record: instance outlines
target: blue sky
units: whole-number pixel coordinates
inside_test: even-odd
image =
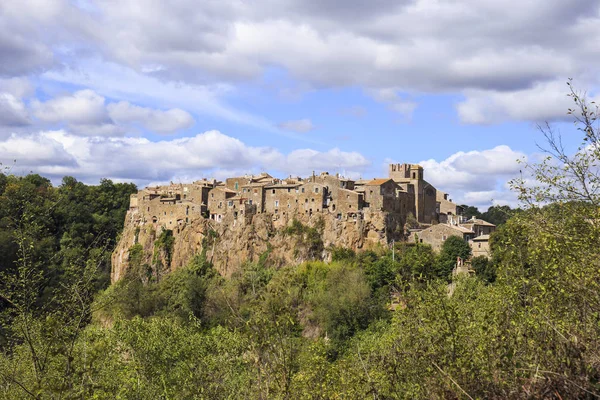
[[[70,175],[91,184],[103,177],[146,184],[267,171],[280,176],[309,174],[313,171],[339,172],[354,178],[386,176],[388,162],[417,162],[424,166],[426,179],[458,201],[485,208],[492,204],[517,204],[506,183],[523,169],[516,159],[537,160],[543,139],[535,125],[548,120],[562,130],[568,147],[575,150],[580,138],[565,114],[569,104],[567,78],[573,78],[576,86],[594,97],[598,82],[600,12],[599,1],[575,0],[571,2],[470,0],[443,2],[436,0],[343,0],[208,0],[200,2],[189,0],[4,0],[0,6],[0,163],[15,163],[12,173],[38,172],[59,183],[62,176]]]

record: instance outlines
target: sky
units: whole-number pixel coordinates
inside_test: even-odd
[[[493,204],[517,205],[516,197],[506,183],[524,168],[517,160],[533,162],[541,157],[538,146],[544,140],[536,125],[547,120],[560,130],[568,148],[576,149],[580,137],[566,113],[570,103],[567,80],[593,97],[600,83],[600,1],[425,0],[1,0],[0,5],[0,161],[12,174],[40,173],[58,184],[66,174],[93,185],[103,178],[144,185],[170,182],[187,182],[204,177],[224,177],[265,171],[280,177],[326,171],[354,178],[385,177],[390,162],[420,163],[425,169],[425,179],[457,201],[484,209]]]

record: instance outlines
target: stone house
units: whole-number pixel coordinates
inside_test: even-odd
[[[217,186],[209,191],[208,202],[208,208],[209,218],[214,220],[218,222],[221,222],[224,216],[227,214],[228,210],[231,210],[233,205],[233,198],[238,194],[233,190],[229,189],[224,186]]]
[[[490,235],[488,234],[484,234],[474,238],[469,241],[472,251],[472,256],[475,257],[480,256],[484,256],[489,258],[491,254],[490,251],[489,241]]]
[[[453,202],[449,197],[449,194],[438,190],[436,192],[436,208],[438,215],[438,221],[441,223],[448,223],[457,219],[452,217],[454,217],[462,215],[463,211],[462,207]]]
[[[475,232],[475,236],[488,235],[495,231],[496,226],[495,225],[481,219],[472,218],[472,219],[465,221],[459,225],[471,230]]]
[[[393,180],[389,178],[385,178],[381,179],[376,179],[365,181],[357,181],[355,190],[358,192],[363,193],[364,197],[363,207],[368,208],[372,211],[399,212],[400,204],[398,200],[397,193],[399,188]]]
[[[264,186],[264,203],[263,212],[266,212],[276,214],[286,215],[299,212],[299,192],[302,185],[299,183],[293,183],[289,184],[283,183]]]
[[[426,224],[430,224],[438,221],[436,188],[424,179],[423,167],[415,164],[389,164],[389,177],[402,187],[407,192],[414,193],[415,216],[418,222]]]
[[[435,251],[440,251],[444,242],[451,236],[455,236],[459,237],[467,242],[475,237],[474,231],[464,227],[455,225],[437,224],[418,231],[413,231],[409,237],[409,241],[430,244]]]

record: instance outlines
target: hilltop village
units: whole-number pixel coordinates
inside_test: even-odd
[[[130,213],[135,213],[140,224],[151,224],[159,228],[180,232],[185,226],[199,220],[227,227],[252,224],[256,216],[268,217],[276,227],[285,227],[293,219],[308,221],[320,215],[338,221],[361,223],[390,220],[390,216],[401,223],[402,229],[377,229],[380,242],[395,240],[417,241],[430,244],[437,250],[449,236],[459,236],[471,244],[474,256],[487,255],[489,234],[495,229],[494,225],[482,220],[465,220],[462,216],[462,208],[449,199],[449,195],[437,189],[425,180],[423,166],[412,164],[389,164],[389,177],[369,180],[353,180],[324,172],[304,178],[290,177],[283,179],[275,178],[266,173],[227,178],[224,182],[204,179],[187,184],[180,183],[161,186],[148,187],[131,196],[130,203]]]

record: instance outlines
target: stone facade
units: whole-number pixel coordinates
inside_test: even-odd
[[[484,255],[490,257],[489,240],[490,234],[495,231],[495,225],[480,219],[472,219],[461,223],[454,222],[437,224],[424,229],[417,229],[412,231],[409,240],[428,244],[432,246],[434,250],[439,251],[445,241],[450,236],[457,236],[468,242],[471,247],[473,257]]]
[[[307,178],[275,178],[267,173],[227,178],[224,182],[203,179],[189,184],[173,184],[146,188],[131,196],[129,209],[138,211],[142,221],[168,229],[172,229],[195,220],[204,218],[219,223],[252,223],[252,215],[265,213],[273,216],[273,220],[283,224],[294,218],[310,218],[315,215],[327,215],[339,220],[386,220],[384,214],[393,214],[397,220],[406,221],[411,214],[422,224],[438,223],[442,210],[444,216],[458,213],[460,207],[448,200],[447,194],[438,191],[423,179],[423,167],[411,164],[392,164],[389,178],[356,181],[324,172],[318,175],[314,173]],[[473,229],[488,229],[475,220]],[[444,201],[438,201],[436,211],[436,196]]]
[[[467,228],[458,225],[436,224],[422,230],[412,232],[408,241],[430,244],[435,251],[440,251],[444,242],[451,236],[456,236],[466,241],[473,239],[475,235],[474,232]]]
[[[490,236],[487,234],[486,234],[476,237],[469,241],[472,251],[472,257],[483,256],[490,258],[490,251],[489,240]]]
[[[424,180],[424,170],[420,165],[412,164],[389,164],[389,177],[402,187],[408,192],[414,193],[415,217],[419,223],[430,224],[438,222],[437,198],[436,189],[433,185]]]
[[[208,251],[207,255],[221,273],[230,274],[248,260],[256,260],[269,249],[273,249],[272,260],[277,266],[305,260],[283,228],[295,219],[308,226],[319,227],[324,247],[321,259],[327,259],[327,250],[331,245],[357,249],[386,246],[393,241],[406,240],[409,215],[417,218],[420,223],[419,241],[430,242],[437,248],[452,234],[461,236],[466,240],[474,238],[479,229],[487,229],[487,225],[475,220],[469,228],[437,224],[440,219],[436,205],[437,190],[423,179],[423,168],[417,165],[397,164],[390,167],[390,176],[386,178],[356,181],[328,173],[314,174],[306,178],[291,177],[280,179],[265,173],[228,178],[223,182],[203,179],[190,183],[148,187],[131,196],[123,234],[113,255],[112,279],[117,281],[128,266],[128,252],[133,244],[142,243],[147,260],[152,260],[153,242],[164,229],[172,230],[175,239],[171,265],[165,267],[167,271],[183,266],[199,251]],[[459,208],[446,198],[443,210],[449,213],[455,222]],[[219,239],[205,249],[204,243],[215,236]]]

